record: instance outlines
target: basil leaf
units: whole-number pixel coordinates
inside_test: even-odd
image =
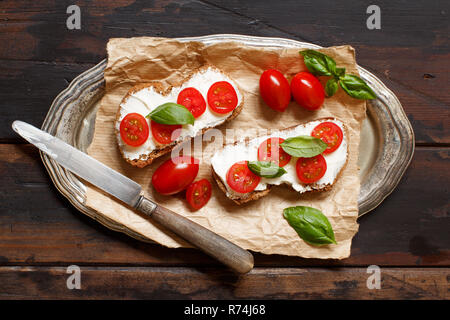
[[[339,78],[345,75],[345,73],[346,69],[344,68],[336,68],[335,77]]]
[[[149,113],[146,117],[158,123],[163,124],[171,125],[194,124],[195,119],[191,112],[185,107],[181,105],[174,103],[168,102],[170,103],[165,103],[159,106]]]
[[[327,217],[319,210],[311,207],[301,206],[297,206],[295,207],[288,207],[283,210],[283,216],[303,240],[311,244],[315,245],[336,244],[333,229]]]
[[[320,52],[313,50],[306,50],[299,53],[303,55],[304,61],[306,66],[310,72],[316,75],[327,76],[336,75],[336,64],[334,60],[330,57]]]
[[[285,169],[281,167],[280,167],[272,162],[252,161],[248,161],[247,165],[250,170],[251,171],[257,175],[261,177],[270,178],[276,178],[281,176],[287,173]]]
[[[325,91],[327,95],[327,97],[330,97],[334,95],[338,89],[339,88],[338,84],[338,80],[334,79],[336,78],[332,78],[328,80],[325,86]]]
[[[310,158],[322,153],[326,149],[328,145],[323,141],[321,139],[310,136],[300,136],[288,138],[282,143],[280,145],[285,152],[292,156],[297,157],[303,157]]]
[[[361,99],[365,100],[370,99],[375,99],[377,96],[369,86],[360,78],[357,76],[347,74],[340,78],[339,83],[343,90],[350,96],[357,99]]]

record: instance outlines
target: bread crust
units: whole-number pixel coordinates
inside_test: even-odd
[[[154,159],[172,151],[177,146],[196,137],[201,136],[214,127],[215,126],[203,128],[200,133],[193,137],[187,137],[182,140],[173,142],[166,145],[158,144],[158,147],[148,154],[143,154],[139,156],[139,159],[130,159],[126,157],[120,145],[120,141],[118,141],[118,146],[122,157],[130,164],[135,167],[142,168],[152,163]],[[207,70],[208,68],[212,68],[230,78],[226,73],[212,65],[205,65],[191,73],[189,76],[182,81],[170,86],[165,90],[161,82],[155,81],[138,84],[132,87],[123,98],[120,104],[121,105],[126,102],[131,95],[145,88],[153,87],[155,91],[164,96],[168,95],[174,87],[177,87],[188,81],[197,73]],[[242,99],[240,104],[233,110],[231,114],[226,117],[224,122],[218,125],[219,126],[232,120],[238,116],[244,105],[244,95],[239,87],[235,82],[235,84],[241,92]],[[119,133],[117,129],[117,124],[120,118],[120,105],[115,118],[115,134],[118,140],[119,138]]]
[[[256,200],[265,196],[270,192],[272,185],[267,185],[267,189],[261,190],[253,191],[247,194],[245,198],[235,197],[230,194],[227,189],[225,185],[221,179],[215,171],[212,165],[211,166],[212,176],[221,190],[225,193],[227,197],[237,204],[240,205],[251,201]],[[310,184],[312,190],[305,191],[304,193],[319,192],[328,191],[332,189],[334,184],[327,184],[319,188],[314,184]],[[337,120],[342,122],[345,135],[348,138],[349,137],[347,128],[345,124],[340,119],[329,117],[312,120],[316,121]],[[347,142],[347,156],[346,161],[336,176],[334,182],[335,182],[339,179],[348,163],[348,148],[349,144]],[[292,129],[298,126],[299,124],[293,126],[287,127],[279,131],[284,131]],[[236,140],[235,142],[224,145],[224,147],[227,145],[237,145],[238,143]],[[255,137],[255,139],[259,137]]]

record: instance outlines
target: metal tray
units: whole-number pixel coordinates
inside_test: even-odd
[[[396,187],[412,158],[414,150],[414,134],[410,123],[397,97],[375,76],[363,68],[358,67],[361,76],[378,95],[378,99],[369,101],[367,105],[367,117],[364,121],[361,136],[361,142],[359,162],[360,167],[361,185],[359,200],[359,216],[367,213],[379,205]],[[103,73],[106,66],[106,60],[102,60],[99,64],[76,77],[54,100],[42,125],[42,129],[85,152],[93,137],[96,113],[100,100],[103,95],[105,83]],[[80,211],[95,219],[109,228],[126,233],[141,240],[148,240],[111,220],[105,218],[97,212],[85,206],[86,195],[84,183],[77,177],[60,166],[41,151],[41,158],[58,190]],[[227,34],[220,34],[198,37],[178,38],[179,41],[199,41],[209,45],[225,41],[237,41],[252,46],[286,48],[284,47],[320,48],[320,46],[288,39],[259,37]]]

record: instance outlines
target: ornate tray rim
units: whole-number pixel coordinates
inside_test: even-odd
[[[386,124],[376,120],[379,130],[393,130],[388,134],[383,135],[384,143],[396,144],[391,151],[382,150],[377,156],[377,160],[390,161],[388,166],[380,168],[378,175],[384,175],[384,178],[376,180],[376,187],[368,191],[371,196],[359,201],[359,216],[366,214],[378,206],[395,189],[413,157],[415,141],[413,129],[404,111],[400,102],[393,92],[384,85],[377,77],[367,70],[358,66],[361,77],[368,82],[377,94],[380,106],[372,108],[369,112],[383,113],[382,117],[390,118],[392,122],[386,128]],[[81,149],[77,142],[78,128],[74,128],[74,122],[64,118],[70,110],[71,117],[75,114],[79,121],[86,121],[87,109],[92,108],[93,100],[98,99],[104,85],[103,72],[106,66],[106,58],[99,63],[77,76],[54,100],[43,122],[42,129]],[[41,151],[42,160],[57,190],[70,201],[74,207],[112,230],[123,232],[135,238],[145,241],[152,241],[122,226],[84,205],[85,197],[85,186],[79,178],[63,168]],[[269,37],[262,37],[231,34],[217,34],[208,36],[173,38],[179,41],[199,41],[209,44],[225,41],[237,41],[250,45],[274,47],[286,47],[321,48],[317,45],[290,39]],[[396,150],[396,155],[391,154]],[[377,175],[373,174],[369,179]]]

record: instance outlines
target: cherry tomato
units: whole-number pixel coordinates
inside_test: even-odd
[[[327,166],[325,158],[320,154],[316,156],[309,158],[298,158],[296,165],[296,169],[297,175],[300,181],[307,184],[315,182],[322,178],[327,170]]]
[[[189,87],[182,90],[179,94],[177,99],[177,103],[186,107],[193,115],[196,119],[200,116],[205,112],[206,108],[206,104],[205,100],[200,92],[196,89],[192,87]]]
[[[151,123],[151,128],[152,134],[156,141],[162,144],[168,144],[177,139],[181,134],[181,125],[171,125],[161,124],[156,122],[152,120]]]
[[[325,92],[323,87],[319,80],[315,76],[308,72],[300,72],[294,76],[291,82],[291,91],[294,98],[297,103],[301,106],[309,110],[316,110],[320,108],[324,101],[325,96]]]
[[[332,122],[322,122],[312,130],[311,136],[318,138],[328,144],[328,146],[323,152],[323,154],[328,154],[333,152],[338,149],[342,142],[343,138],[343,132],[339,126]]]
[[[289,83],[282,73],[277,70],[273,69],[268,70],[264,71],[260,78],[260,93],[262,98],[267,105],[274,110],[282,112],[285,111],[291,99],[291,94],[290,90]]]
[[[211,197],[212,192],[212,188],[210,182],[206,179],[201,179],[201,180],[194,182],[187,187],[186,196],[186,200],[195,211],[205,206]]]
[[[289,163],[291,156],[284,151],[279,145],[285,140],[281,138],[270,138],[261,143],[258,149],[258,161],[266,161],[273,162],[280,167],[282,167]]]
[[[135,147],[139,146],[145,143],[149,135],[149,129],[147,121],[143,116],[137,113],[128,113],[122,120],[120,124],[120,135],[123,141],[128,145]]]
[[[238,98],[235,90],[232,85],[228,82],[224,81],[220,81],[213,84],[209,89],[207,95],[208,104],[211,109],[215,112],[220,114],[224,114],[230,112],[236,108],[238,102]]]
[[[254,190],[259,183],[261,178],[255,174],[249,169],[247,165],[247,161],[241,161],[232,165],[228,171],[226,177],[227,182],[230,187],[235,191],[239,193],[248,193]]]
[[[187,156],[182,156],[171,159],[169,159],[160,165],[153,174],[152,179],[152,185],[158,193],[165,195],[171,195],[179,192],[187,188],[197,176],[199,169],[199,161],[193,157]]]

